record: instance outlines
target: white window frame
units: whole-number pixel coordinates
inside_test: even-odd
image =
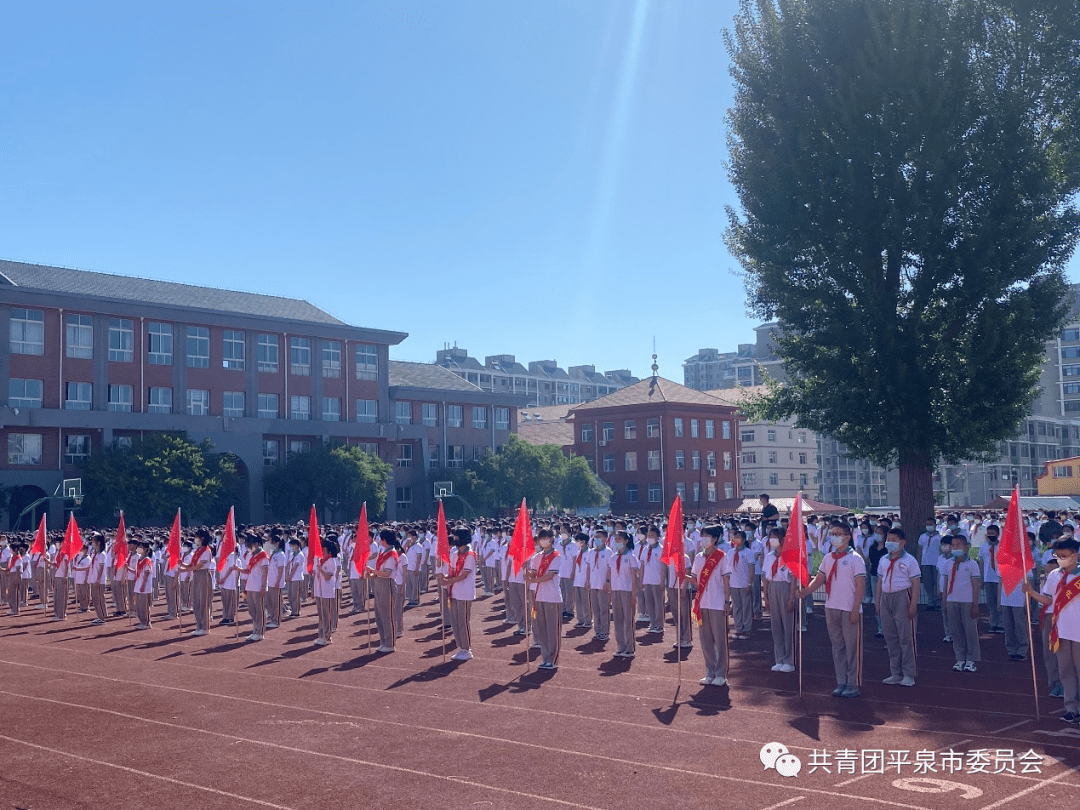
[[[311,339],[304,337],[290,337],[289,341],[290,363],[290,373],[295,376],[311,376]]]
[[[41,408],[43,401],[43,380],[18,378],[9,378],[8,405],[13,408]],[[36,389],[36,396],[33,395]]]
[[[26,466],[36,466],[42,464],[42,447],[43,443],[41,434],[27,433],[8,433],[7,463],[11,465]]]
[[[186,327],[185,342],[186,368],[209,368],[210,362],[210,333],[209,327],[195,326]]]
[[[156,322],[149,322],[148,327],[148,337],[147,360],[150,365],[173,365],[173,327],[172,323]]]
[[[340,342],[325,340],[322,343],[322,377],[332,379],[340,378],[341,372],[341,355],[342,347]]]
[[[289,420],[306,421],[311,420],[311,397],[304,395],[290,395]]]
[[[280,396],[276,393],[259,393],[257,402],[258,406],[258,417],[275,419],[280,418]],[[272,401],[273,409],[269,408]]]
[[[194,416],[207,416],[210,412],[210,402],[209,391],[204,389],[186,389],[186,414]]]
[[[173,412],[173,399],[172,394],[174,390],[170,387],[163,387],[151,386],[148,391],[147,410],[148,413],[170,414]],[[168,400],[162,403],[162,399]],[[164,396],[160,393],[164,391]]]
[[[132,412],[133,408],[133,386],[121,384],[108,384],[108,394],[107,410],[113,412]]]
[[[257,368],[259,372],[268,373],[277,373],[279,369],[280,353],[280,345],[278,335],[264,334],[257,335]]]
[[[337,422],[341,421],[341,400],[337,397],[322,397],[322,421],[327,422]]]
[[[359,344],[355,347],[356,369],[356,379],[361,380],[378,380],[379,376],[378,372],[379,368],[378,361],[378,350],[377,346],[365,344]]]
[[[67,434],[64,438],[64,464],[75,465],[90,456],[91,437],[86,434]]]
[[[447,428],[461,428],[463,425],[463,406],[459,405],[447,405]]]
[[[356,401],[356,421],[362,423],[375,423],[378,419],[378,400],[361,399]]]
[[[92,384],[86,382],[70,381],[65,384],[65,395],[64,410],[90,410],[92,406]],[[74,392],[75,398],[71,397]]]
[[[25,308],[12,308],[9,313],[9,344],[11,354],[44,355],[44,311]]]
[[[120,318],[110,318],[108,324],[108,361],[113,362],[132,362],[134,353],[134,327],[133,320]]]
[[[231,418],[242,418],[245,414],[246,399],[245,392],[227,391],[223,393],[223,406],[222,415]]]
[[[70,358],[93,359],[93,323],[92,316],[79,314],[68,314],[65,318],[65,356]]]
[[[222,345],[222,367],[225,369],[241,371],[246,368],[246,337],[244,332],[237,330],[223,330]]]

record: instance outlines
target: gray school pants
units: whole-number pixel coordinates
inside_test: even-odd
[[[393,589],[389,578],[376,577],[371,579],[374,592],[374,608],[376,625],[380,640],[380,646],[386,648],[395,648],[396,626],[394,620]]]
[[[662,631],[664,626],[664,586],[658,583],[644,585],[644,606],[645,612],[649,617],[649,629],[657,629]]]
[[[1001,606],[1002,621],[1005,632],[1005,645],[1008,654],[1028,656],[1029,651],[1028,634],[1030,627],[1027,619],[1025,607]]]
[[[612,619],[618,651],[635,652],[635,617],[632,604],[634,595],[632,591],[624,591],[612,590],[611,594]]]
[[[1065,713],[1080,714],[1080,642],[1073,641],[1066,639],[1059,639],[1059,647],[1056,654],[1064,695]]]
[[[193,572],[192,589],[193,614],[197,630],[208,632],[211,610],[212,589],[211,580],[211,572],[200,570]]]
[[[699,633],[702,652],[706,669],[706,678],[726,678],[728,666],[728,647],[727,616],[726,611],[702,608],[701,612],[702,620]]]
[[[167,612],[166,619],[175,618],[178,614],[179,610],[178,605],[178,578],[175,576],[166,576],[164,586]]]
[[[591,613],[591,608],[589,596],[589,589],[584,586],[575,586],[574,588],[576,607],[576,617],[579,624],[584,627],[591,626],[592,622]]]
[[[562,597],[562,612],[573,614],[574,610],[573,588],[572,579],[568,577],[566,578],[560,578],[560,589]]]
[[[738,588],[731,587],[730,592],[734,625],[734,632],[738,634],[749,634],[753,627],[753,617],[752,596],[750,587]]]
[[[908,614],[910,603],[910,588],[891,593],[882,592],[880,609],[882,624],[882,628],[889,654],[891,675],[914,678],[916,674],[916,664],[913,631],[913,623]]]
[[[245,596],[246,606],[253,623],[253,634],[260,636],[265,634],[267,621],[266,604],[266,593],[262,591],[248,591]]]
[[[561,643],[561,622],[562,602],[535,602],[536,615],[534,629],[534,637],[540,645],[540,652],[542,663],[557,665]]]
[[[610,620],[611,604],[610,593],[601,588],[596,589],[590,588],[589,592],[594,636],[610,636]]]
[[[946,600],[946,608],[949,613],[950,626],[952,630],[953,645],[956,661],[971,661],[976,662],[981,660],[977,623],[977,619],[971,616],[972,603]]]
[[[936,607],[940,606],[940,597],[938,591],[938,573],[936,565],[921,565],[922,574],[921,581],[923,594],[928,607]]]
[[[526,631],[526,614],[525,587],[524,583],[509,582],[504,597],[507,620],[515,622],[518,630]]]
[[[291,616],[296,617],[300,615],[302,580],[296,580],[287,582],[288,602]]]
[[[794,652],[795,612],[786,608],[791,597],[791,583],[786,581],[766,581],[768,604],[769,602],[771,631],[774,647],[774,663],[794,666]]]
[[[999,592],[1000,584],[995,582],[984,582],[983,586],[985,597],[985,601],[988,607],[991,627],[1002,627],[1001,609],[999,603]]]
[[[832,648],[833,663],[838,685],[851,687],[861,685],[861,650],[862,628],[861,615],[857,624],[852,624],[850,620],[850,611],[831,608],[825,608],[825,615]]]
[[[459,650],[471,651],[471,633],[470,628],[471,608],[472,600],[450,599],[450,620],[453,636]]]
[[[1049,615],[1041,622],[1041,630],[1043,657],[1048,679],[1048,685],[1052,688],[1061,681],[1058,659],[1055,653],[1050,652],[1049,642],[1050,628]]]

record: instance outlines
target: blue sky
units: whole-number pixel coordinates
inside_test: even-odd
[[[40,0],[4,8],[5,45],[0,57],[0,257],[305,298],[351,323],[410,332],[393,357],[429,362],[446,341],[466,347],[475,356],[500,353],[646,374],[655,335],[662,375],[682,381],[681,362],[703,346],[731,349],[754,338],[738,268],[723,245],[724,206],[736,202],[725,176],[724,116],[732,95],[722,34],[737,10],[735,0],[448,2],[52,2]]]

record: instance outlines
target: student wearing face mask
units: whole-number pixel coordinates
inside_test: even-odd
[[[728,585],[731,569],[730,556],[718,547],[723,529],[718,526],[709,526],[703,532],[704,548],[695,558],[691,571],[687,576],[687,581],[698,589],[690,611],[700,626],[699,640],[707,674],[698,682],[703,685],[724,686],[727,682],[728,661],[727,606],[729,596]]]
[[[541,660],[538,669],[556,670],[561,642],[561,622],[560,615],[563,602],[563,597],[560,587],[560,553],[556,548],[553,532],[549,528],[539,529],[537,539],[540,549],[529,559],[524,567],[526,584],[532,594],[532,610],[534,621],[534,637],[539,645]]]
[[[585,531],[580,531],[575,534],[571,552],[573,567],[573,585],[577,620],[574,625],[575,628],[588,629],[592,626],[588,579],[588,567],[585,561],[588,550],[589,536]]]
[[[280,534],[272,533],[268,542],[264,548],[269,557],[267,597],[266,598],[267,629],[278,628],[282,621],[286,559],[282,546],[282,538]]]
[[[947,536],[942,535],[938,537],[939,543],[939,549],[937,562],[935,567],[937,583],[941,582],[946,566],[951,559],[951,539]],[[953,640],[950,631],[948,612],[942,608],[941,612],[943,629],[944,633],[943,642],[951,644]],[[935,589],[941,598],[941,593],[939,585],[935,585]]]
[[[975,672],[981,659],[977,623],[979,605],[978,596],[980,589],[980,572],[978,563],[969,557],[969,546],[967,538],[960,535],[950,537],[951,549],[951,558],[944,566],[940,587],[948,614],[956,663],[952,669],[956,671]]]
[[[889,654],[891,674],[883,682],[891,685],[914,686],[916,672],[914,638],[914,623],[916,618],[921,571],[918,561],[905,551],[906,537],[902,529],[893,529],[886,535],[885,546],[887,554],[881,558],[878,565],[875,601]]]
[[[247,641],[261,641],[265,633],[267,622],[267,598],[270,560],[269,555],[263,548],[259,538],[253,534],[248,534],[245,538],[245,545],[248,552],[245,573],[245,603],[253,625],[252,633],[247,637]]]
[[[586,577],[589,585],[590,609],[592,617],[594,638],[599,641],[605,642],[609,640],[611,604],[609,573],[612,552],[607,546],[607,533],[602,529],[597,529],[592,541],[592,547],[585,556],[587,571]]]
[[[753,625],[752,616],[751,580],[753,568],[753,555],[746,547],[746,536],[740,531],[733,534],[729,555],[730,565],[728,586],[731,601],[734,627],[734,638],[738,640],[749,640]]]
[[[659,529],[655,526],[650,526],[646,533],[646,543],[639,556],[642,568],[641,573],[642,588],[644,596],[644,612],[649,618],[648,632],[662,635],[664,631],[664,596],[663,565],[660,561],[662,550],[659,545]]]
[[[936,521],[932,515],[924,523],[924,530],[918,539],[919,555],[922,572],[921,582],[927,611],[941,611],[938,588],[937,563],[941,536],[937,529]]]
[[[1076,570],[1080,545],[1075,538],[1059,538],[1052,545],[1058,567],[1049,573],[1040,592],[1036,592],[1028,582],[1023,583],[1025,593],[1047,609],[1048,640],[1050,652],[1056,657],[1065,706],[1061,721],[1072,724],[1080,724],[1080,571]]]
[[[799,599],[814,592],[824,584],[826,589],[825,615],[831,643],[837,687],[832,693],[833,697],[852,698],[861,695],[861,620],[862,598],[865,587],[865,562],[861,556],[853,552],[850,528],[842,522],[834,521],[829,528],[830,544],[833,550],[825,556],[815,577],[805,588],[797,590]]]
[[[314,643],[318,646],[332,645],[333,623],[333,604],[337,597],[336,585],[339,568],[338,554],[340,550],[336,533],[330,532],[321,540],[322,556],[314,560],[312,575],[312,587],[317,610],[318,624],[318,636]]]
[[[368,562],[373,566],[366,572],[371,581],[374,593],[374,609],[377,630],[380,638],[380,645],[376,651],[382,653],[394,652],[397,633],[394,618],[394,613],[392,579],[397,568],[400,549],[396,533],[393,529],[383,529],[379,534],[379,554]]]
[[[7,590],[4,596],[8,603],[10,616],[19,616],[22,599],[22,589],[21,582],[23,562],[24,562],[22,544],[15,542],[10,544],[9,553],[3,564],[6,575]]]
[[[794,672],[795,595],[790,572],[781,560],[782,540],[779,530],[771,529],[768,538],[769,550],[762,562],[763,576],[765,583],[764,608],[769,614],[770,626],[774,649],[774,664],[771,671],[784,672]]]
[[[560,533],[555,545],[559,553],[559,582],[563,599],[562,606],[562,620],[568,620],[573,619],[575,614],[574,597],[574,546],[571,536],[571,525],[563,522],[560,526]]]
[[[153,561],[151,557],[151,548],[149,542],[141,541],[136,545],[134,591],[134,598],[135,610],[138,622],[133,629],[138,630],[144,630],[151,629],[150,605],[153,582]]]
[[[470,550],[470,534],[468,529],[460,528],[453,530],[448,539],[450,546],[449,566],[440,566],[440,583],[445,590],[449,604],[449,616],[452,634],[459,651],[453,656],[453,660],[464,661],[472,658],[471,647],[471,606],[476,596],[476,584],[477,562],[475,553]]]
[[[992,524],[985,527],[985,542],[979,549],[979,555],[984,593],[984,600],[988,608],[990,620],[990,633],[997,634],[1005,634],[1000,607],[1000,574],[998,568],[999,536],[1000,528]]]
[[[620,657],[631,658],[635,655],[636,643],[634,631],[635,621],[635,605],[640,576],[640,562],[633,553],[633,540],[628,532],[621,530],[615,534],[615,552],[609,560],[608,569],[612,618],[617,647],[615,656]]]

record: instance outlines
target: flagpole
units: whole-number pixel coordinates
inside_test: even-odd
[[[525,653],[527,669],[527,674],[531,674],[530,648],[531,644],[530,635],[530,622],[531,614],[529,606],[529,597],[528,576],[523,576],[525,588],[525,638],[526,648]],[[526,573],[527,575],[528,569],[526,564]]]
[[[1033,682],[1033,692],[1035,704],[1036,720],[1041,719],[1038,692],[1038,681],[1034,658],[1034,648],[1031,617],[1031,600],[1025,594],[1024,598],[1026,610],[1026,623],[1029,645],[1029,656],[1031,663],[1031,667]]]
[[[676,566],[676,588],[677,610],[676,637],[677,669],[677,692],[681,685],[682,642],[681,639],[681,613],[682,591],[683,584],[682,577],[678,572],[678,566]]]

